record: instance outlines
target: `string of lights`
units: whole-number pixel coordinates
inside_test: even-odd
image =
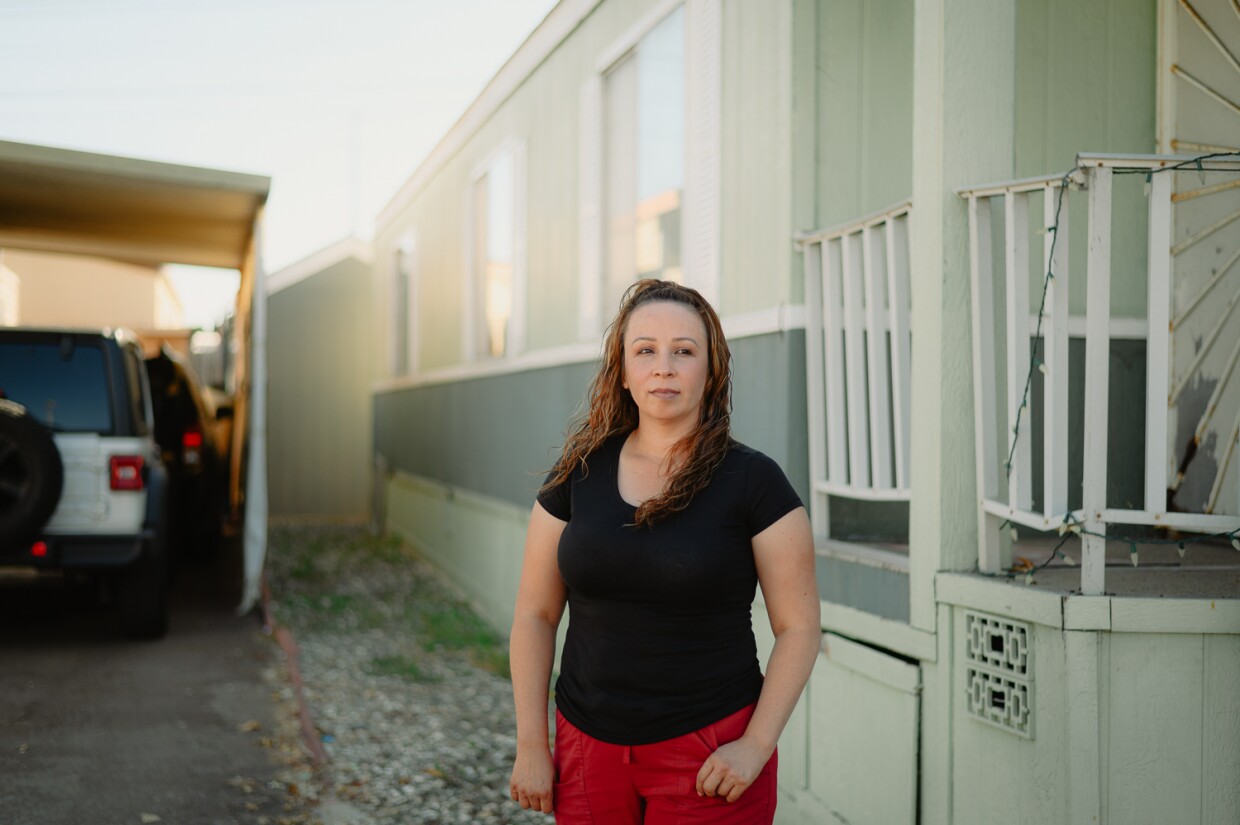
[[[1057,559],[1069,566],[1075,566],[1077,561],[1061,550],[1065,543],[1074,536],[1093,536],[1104,540],[1128,544],[1131,562],[1135,568],[1139,561],[1138,545],[1157,546],[1169,546],[1176,545],[1179,556],[1184,557],[1189,543],[1203,543],[1216,539],[1228,539],[1235,550],[1240,551],[1240,528],[1209,534],[1197,534],[1191,541],[1181,538],[1158,539],[1154,538],[1134,538],[1130,536],[1120,536],[1088,529],[1069,511],[1058,528],[1059,541],[1044,560],[1037,565],[1013,567],[1001,574],[1009,578],[1024,573],[1027,584],[1032,582],[1033,573],[1048,566]],[[1016,528],[1010,520],[1000,524],[1000,530],[1007,529],[1012,533],[1011,540],[1016,541]]]
[[[1034,371],[1049,375],[1049,369],[1039,354],[1042,343],[1042,327],[1049,288],[1055,277],[1051,263],[1059,237],[1058,229],[1064,197],[1073,183],[1073,176],[1085,169],[1075,165],[1059,178],[1053,225],[1046,228],[1051,237],[1034,335],[1034,342],[1021,400],[1015,419],[1008,455],[1004,465],[1006,479],[1010,481],[1015,452],[1021,433],[1021,422],[1026,418]],[[1121,542],[1129,544],[1131,563],[1137,567],[1139,559],[1138,544],[1157,546],[1176,545],[1181,559],[1185,554],[1188,541],[1182,538],[1156,539],[1112,535],[1087,529],[1068,511],[1058,529],[1060,539],[1046,559],[1035,565],[1014,566],[1000,575],[1010,578],[1023,574],[1027,585],[1032,583],[1034,573],[1048,566],[1057,558],[1070,566],[1077,563],[1061,549],[1072,536],[1090,535],[1108,541]],[[1111,169],[1114,175],[1145,175],[1145,192],[1148,197],[1153,174],[1190,170],[1198,171],[1204,185],[1206,172],[1215,171],[1235,172],[1235,168],[1208,166],[1209,161],[1223,159],[1240,159],[1240,152],[1212,152],[1155,169],[1117,166]],[[1240,552],[1240,528],[1219,533],[1195,535],[1191,543],[1204,542],[1220,538],[1227,538],[1236,550]],[[1000,525],[1000,532],[1007,528],[1014,544],[1018,537],[1015,525],[1009,520]]]

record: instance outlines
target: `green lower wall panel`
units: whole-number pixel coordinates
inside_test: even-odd
[[[375,450],[385,458],[390,468],[528,508],[563,441],[574,412],[580,407],[596,367],[592,362],[560,366],[376,394],[374,398]],[[808,455],[804,382],[804,334],[800,330],[738,339],[730,343],[734,362],[734,436],[778,461],[804,501],[808,490]]]
[[[386,458],[389,468],[529,508],[568,427],[569,418],[581,403],[593,371],[593,364],[574,364],[565,366],[401,390],[375,396],[375,450]]]
[[[908,574],[853,561],[829,556],[819,553],[816,562],[818,591],[822,600],[859,609],[883,618],[905,622],[909,621],[910,611]]]

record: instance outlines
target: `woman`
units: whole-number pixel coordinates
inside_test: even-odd
[[[519,744],[509,789],[522,807],[555,813],[557,823],[771,823],[776,802],[776,742],[806,682],[821,641],[810,525],[799,499],[774,461],[730,439],[730,354],[716,313],[696,291],[671,282],[644,279],[630,288],[607,334],[602,365],[592,384],[588,415],[572,434],[539,494],[530,519],[510,645]],[[761,585],[776,641],[763,679],[749,620],[756,583]],[[548,743],[547,697],[558,625],[567,602],[571,616],[555,692],[557,709],[554,757]]]

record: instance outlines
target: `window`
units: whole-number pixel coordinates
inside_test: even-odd
[[[521,154],[518,145],[508,144],[495,153],[475,171],[470,183],[469,282],[468,296],[467,352],[471,358],[502,358],[518,348],[517,317],[520,274],[519,255],[520,237],[523,233],[519,223],[518,176]]]
[[[410,329],[415,288],[413,276],[413,261],[415,246],[411,236],[405,236],[393,252],[391,288],[391,374],[395,376],[409,375],[416,364],[413,344],[415,339]]]
[[[0,373],[3,377],[0,396],[22,404],[43,425],[57,432],[93,432],[108,434],[114,432],[113,407],[104,352],[98,345],[77,343],[74,338],[67,336],[57,342],[11,342],[0,345]]]
[[[126,386],[128,393],[127,401],[132,422],[132,429],[136,434],[146,436],[150,431],[150,420],[152,416],[148,414],[152,406],[146,372],[141,365],[140,354],[136,347],[125,346],[122,350],[124,365],[127,377]]]
[[[653,28],[604,76],[604,175],[605,277],[603,318],[610,315],[624,290],[636,279],[650,277],[682,281],[681,252],[681,219],[685,177],[685,8],[677,7]]]
[[[584,81],[579,94],[578,216],[579,246],[578,339],[593,342],[614,312],[623,291],[637,278],[658,277],[691,285],[713,301],[719,301],[719,239],[721,216],[722,0],[661,0],[596,57],[594,71]]]

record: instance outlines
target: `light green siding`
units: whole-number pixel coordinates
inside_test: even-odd
[[[725,315],[769,308],[795,300],[790,287],[793,270],[791,236],[799,227],[792,224],[791,180],[799,171],[791,168],[791,20],[788,2],[759,3],[725,2],[723,28],[722,226],[720,236],[722,293],[719,310]]]
[[[372,436],[368,378],[371,368],[370,340],[365,333],[370,321],[370,266],[350,258],[268,297],[269,332],[267,341],[269,418],[275,424],[267,429],[269,512],[276,515],[365,518],[370,512]]]
[[[1031,0],[1017,4],[1015,178],[1066,172],[1080,152],[1149,153],[1156,151],[1156,0],[1081,3],[1076,0]],[[1143,317],[1145,310],[1145,201],[1142,179],[1134,176],[1116,180],[1112,243],[1112,314],[1118,317]],[[1078,239],[1085,237],[1085,197],[1076,197],[1070,230]],[[1085,280],[1081,276],[1071,281],[1072,313],[1083,314]],[[1078,243],[1069,268],[1083,275],[1085,244]],[[1041,243],[1032,244],[1037,262],[1030,272],[1041,271]],[[1040,197],[1030,204],[1040,228],[1042,214]],[[1040,278],[1033,278],[1040,299]]]
[[[389,528],[411,543],[418,551],[440,569],[494,627],[506,630],[510,626],[520,574],[525,531],[528,524],[528,510],[399,472],[388,483],[386,500]]]
[[[825,227],[845,223],[912,196],[913,0],[819,0],[817,12],[818,50],[816,64],[819,150],[817,172],[818,226]]]
[[[1064,714],[1058,709],[1065,707],[1065,656],[1062,632],[1035,625],[1030,641],[1034,666],[1032,679],[1034,692],[1033,739],[1028,739],[967,715],[968,686],[965,677],[965,649],[968,643],[963,610],[955,610],[951,627],[953,649],[952,696],[953,822],[982,823],[1009,821],[1017,811],[1021,821],[1055,823],[1068,822],[1068,796],[1055,790],[1067,786],[1067,733]]]
[[[1033,735],[1027,738],[975,719],[968,713],[965,609],[952,608],[949,631],[954,656],[928,667],[927,683],[938,683],[937,668],[952,667],[951,753],[952,799],[951,821],[973,823],[1005,821],[1148,823],[1220,823],[1240,821],[1240,707],[1234,681],[1240,674],[1240,636],[1221,625],[1189,633],[1070,630],[1030,620]],[[1008,607],[1005,613],[1026,620],[1039,615],[1057,624],[1084,615],[1063,611],[1059,596],[974,580],[958,581],[945,591],[951,600]],[[1176,606],[1160,603],[1147,610],[1150,626],[1166,625]],[[1134,600],[1116,600],[1116,607],[1132,605]],[[1110,624],[1114,613],[1099,618]]]

